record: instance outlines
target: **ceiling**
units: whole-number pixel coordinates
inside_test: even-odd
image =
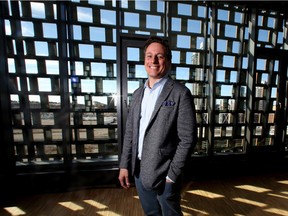
[[[237,1],[237,4],[243,4],[247,6],[248,7],[252,8],[256,8],[266,10],[271,10],[280,12],[286,14],[288,14],[288,2],[286,1]]]
[[[232,4],[244,6],[248,8],[256,8],[266,10],[277,11],[284,14],[288,16],[288,1],[248,1],[213,1],[207,0],[209,1],[204,1],[208,4],[220,2],[230,4]]]

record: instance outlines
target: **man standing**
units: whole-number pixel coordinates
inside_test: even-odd
[[[143,87],[138,88],[133,94],[126,125],[123,148],[120,163],[120,170],[118,178],[122,187],[126,189],[130,187],[129,175],[134,176],[136,187],[145,215],[162,215],[166,216],[177,215],[183,215],[180,207],[181,195],[182,174],[185,167],[197,140],[197,132],[194,102],[190,90],[183,85],[171,79],[168,75],[171,65],[172,54],[167,41],[159,37],[150,37],[146,42],[144,47],[145,63],[145,69],[148,75],[148,79]]]

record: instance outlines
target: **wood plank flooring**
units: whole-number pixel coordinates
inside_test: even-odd
[[[274,173],[258,175],[225,177],[212,179],[195,180],[186,183],[182,195],[182,209],[185,216],[191,215],[200,216],[204,215],[217,216],[288,216],[288,173],[282,172],[280,173]],[[0,215],[5,216],[11,215],[46,216],[142,216],[143,214],[134,186],[128,190],[115,187],[109,188],[93,188],[67,192],[63,193],[48,193],[29,195],[23,195],[2,202],[0,208]]]

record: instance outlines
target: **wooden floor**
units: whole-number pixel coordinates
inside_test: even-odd
[[[187,183],[183,189],[182,200],[182,208],[184,215],[188,215],[235,216],[288,216],[288,173],[282,172],[280,173],[244,176],[238,176],[209,179],[195,180]],[[111,216],[123,215],[124,216],[143,216],[142,210],[134,187],[128,190],[114,187],[110,188],[97,188],[73,191],[62,193],[49,193],[19,196],[1,203],[0,216],[13,215],[46,216],[96,216],[100,215]]]

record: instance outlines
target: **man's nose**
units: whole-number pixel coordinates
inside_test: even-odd
[[[158,63],[158,56],[156,54],[153,58],[153,63]]]

